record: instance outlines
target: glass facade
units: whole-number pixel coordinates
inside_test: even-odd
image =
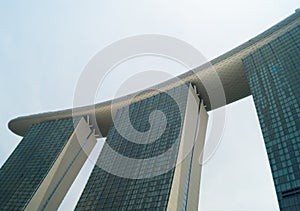
[[[281,210],[300,210],[300,27],[299,25],[248,56],[243,61],[244,69],[248,80],[255,104],[259,119],[270,163],[279,203]]]
[[[0,210],[24,210],[33,195],[46,176],[58,156],[64,147],[73,131],[74,131],[74,127],[78,122],[73,123],[73,119],[70,118],[45,122],[32,125],[20,143],[0,170]]]
[[[118,176],[110,173],[97,166],[95,166],[85,188],[77,205],[76,210],[149,210],[166,210],[172,184],[175,168],[170,166],[175,166],[177,157],[184,115],[181,111],[185,111],[188,93],[188,87],[183,85],[172,89],[165,93],[161,93],[130,105],[117,111],[114,123],[109,132],[105,143],[98,159],[102,163],[109,163],[114,168],[131,168],[130,171],[138,173],[145,176],[144,178],[133,178]],[[144,138],[145,144],[134,143],[121,136],[115,125],[122,119],[122,115],[126,115],[126,109],[129,109],[129,114],[132,125],[136,130],[143,132],[151,130],[149,136]],[[174,153],[164,156],[164,159],[154,160],[146,165],[143,164],[134,166],[121,166],[113,154],[108,153],[108,146],[123,156],[136,159],[147,159],[159,156],[169,150],[172,146],[176,146]],[[156,140],[150,143],[146,143],[152,135],[156,133],[162,117],[156,116],[152,119],[154,123],[150,130],[149,117],[153,110],[159,110],[163,112],[167,121],[167,126],[162,135]],[[152,172],[158,172],[165,166],[172,167],[166,172],[153,176],[147,177],[147,173]],[[130,128],[127,124],[122,124],[126,132],[130,133]]]

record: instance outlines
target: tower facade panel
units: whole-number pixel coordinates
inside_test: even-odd
[[[95,144],[96,144],[95,133],[83,117],[77,117],[73,119],[69,118],[45,122],[33,125],[29,130],[21,142],[0,170],[0,210],[56,210],[59,206],[71,185]]]
[[[283,210],[294,210],[300,207],[300,91],[300,27],[299,25],[283,35],[264,46],[243,60],[244,69],[248,80],[255,104],[259,119],[270,163],[280,208]]]
[[[172,206],[176,210],[185,210],[189,204],[188,199],[188,192],[190,185],[192,170],[193,146],[196,138],[197,128],[197,120],[199,112],[199,100],[196,94],[190,94],[195,91],[186,85],[183,85],[172,89],[164,93],[160,93],[154,96],[130,105],[117,111],[113,125],[110,130],[95,167],[81,196],[76,208],[78,210],[143,210],[147,209],[158,210],[171,210]],[[185,127],[185,118],[188,113],[195,118],[189,119],[192,123],[188,135],[184,135]],[[140,135],[138,140],[132,141],[130,137],[120,133],[132,134],[132,128],[147,135]],[[191,147],[190,150],[184,151],[182,142],[189,141]],[[133,128],[129,127],[130,122],[124,122],[124,116],[128,115]],[[163,127],[163,133],[156,140],[156,134],[160,134]],[[196,188],[194,194],[199,195],[199,188]],[[199,161],[199,153],[195,154],[196,160]],[[177,163],[180,156],[183,162]],[[158,113],[154,114],[153,111],[159,111],[164,114]],[[198,175],[200,175],[200,167],[194,171],[199,171]],[[194,206],[198,207],[198,197],[197,201]],[[190,111],[187,109],[190,101]],[[202,124],[206,126],[206,122]],[[185,140],[181,139],[185,136]]]
[[[55,121],[45,122],[33,125],[28,131],[26,135],[5,163],[0,170],[0,210],[24,210],[33,195],[45,177],[67,142],[74,129],[72,118],[68,118]]]

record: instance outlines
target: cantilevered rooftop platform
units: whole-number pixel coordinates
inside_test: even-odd
[[[207,110],[212,110],[251,95],[250,89],[243,69],[242,59],[246,57],[263,46],[282,35],[291,29],[300,25],[300,11],[296,9],[296,12],[287,18],[256,37],[239,46],[211,61],[209,65],[204,65],[180,75],[181,83],[191,82],[196,86],[201,98],[204,100]],[[60,111],[44,113],[21,117],[11,120],[8,125],[10,130],[16,134],[23,136],[32,124],[69,117],[73,115],[72,109],[69,109]],[[111,105],[112,101],[107,101],[96,104],[94,108],[90,106],[76,109],[75,115],[90,115],[95,107],[95,110],[96,120],[102,135],[106,136],[109,129],[112,123],[111,110]],[[210,99],[214,97],[207,93],[205,87],[199,78],[212,85],[217,84],[216,77],[211,77],[213,74],[212,68],[216,71],[223,87],[226,99],[216,104],[212,104]],[[120,108],[131,103],[130,99],[131,95],[129,95],[113,101],[114,105],[114,108]],[[178,80],[172,80],[172,79],[158,85],[159,89],[168,89],[179,85]],[[146,91],[134,99],[134,101],[138,101],[158,93],[154,91]]]

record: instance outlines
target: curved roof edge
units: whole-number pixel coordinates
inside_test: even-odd
[[[279,37],[288,31],[298,26],[300,22],[300,11],[296,10],[296,12],[282,21],[250,40],[211,61],[212,66],[216,71],[222,83],[225,93],[226,99],[226,103],[222,103],[212,106],[209,99],[210,99],[205,89],[203,84],[199,81],[198,77],[205,75],[205,79],[210,80],[209,83],[217,83],[210,77],[210,68],[204,65],[187,72],[179,76],[183,82],[190,82],[196,85],[201,97],[204,101],[208,110],[212,110],[248,96],[251,94],[246,77],[243,70],[242,59],[271,41]],[[105,102],[99,103],[94,106],[88,106],[76,109],[75,113],[72,113],[72,109],[69,109],[26,116],[16,118],[10,121],[8,124],[9,129],[17,135],[24,136],[27,131],[32,124],[48,121],[51,121],[63,118],[72,117],[72,114],[78,116],[91,114],[95,108],[96,119],[102,135],[105,137],[112,123],[111,110],[111,101],[107,101]],[[131,95],[121,97],[114,101],[114,106],[121,107],[130,104],[128,100]],[[172,79],[157,85],[162,89],[168,89],[178,85],[177,80],[172,80]],[[137,97],[136,101],[144,99],[158,93],[154,91],[147,91]]]

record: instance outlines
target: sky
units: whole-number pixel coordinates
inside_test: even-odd
[[[300,6],[299,1],[271,0],[260,1],[222,0],[199,1],[194,0],[180,1],[160,1],[156,0],[148,1],[135,0],[125,1],[94,1],[50,1],[46,2],[32,1],[20,2],[10,1],[0,1],[0,96],[1,100],[0,109],[0,167],[22,139],[8,130],[7,125],[8,121],[16,117],[49,111],[53,111],[72,107],[75,87],[82,71],[89,60],[100,50],[111,43],[130,36],[144,34],[159,34],[171,36],[183,40],[196,48],[209,60],[214,58],[245,42],[291,14]],[[225,129],[221,142],[214,155],[203,167],[199,208],[206,211],[221,210],[274,210],[278,209],[272,180],[262,137],[252,97],[251,96],[226,106],[227,113]],[[61,210],[71,210],[83,182],[92,166],[88,161],[61,206]],[[102,88],[108,91],[108,86]]]

